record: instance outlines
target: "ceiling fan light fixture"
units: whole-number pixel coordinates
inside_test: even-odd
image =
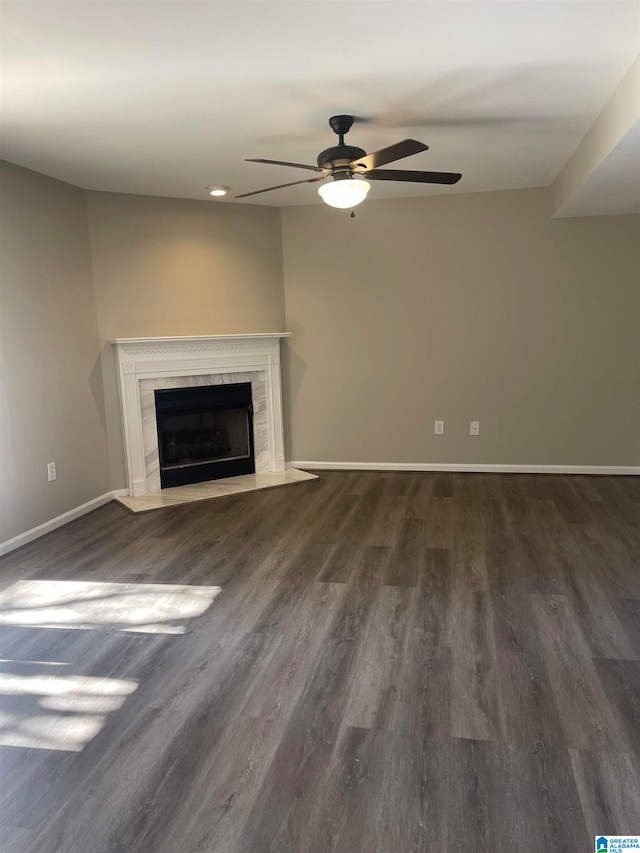
[[[235,198],[244,198],[292,186],[323,181],[329,177],[333,179],[320,187],[319,193],[323,201],[330,206],[344,209],[353,208],[365,199],[370,188],[369,180],[376,180],[451,185],[457,183],[463,176],[459,173],[398,170],[379,168],[402,159],[428,150],[429,146],[416,140],[407,139],[368,154],[361,148],[345,144],[344,137],[354,123],[354,116],[339,115],[329,118],[329,125],[339,138],[339,144],[321,151],[317,158],[317,165],[303,164],[287,161],[250,158],[247,162],[252,162],[298,168],[323,175],[238,194]]]
[[[230,187],[221,185],[213,185],[207,187],[207,190],[211,196],[216,197],[222,197],[226,195],[230,189]]]
[[[318,191],[323,201],[330,206],[342,209],[347,209],[352,208],[364,201],[370,188],[370,183],[364,179],[358,178],[343,180],[336,180],[322,184]]]

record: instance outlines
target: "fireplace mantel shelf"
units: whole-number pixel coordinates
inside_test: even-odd
[[[256,456],[257,471],[279,472],[285,470],[280,371],[280,340],[291,336],[290,332],[127,338],[115,338],[110,341],[117,353],[125,445],[130,495],[135,498],[154,490],[151,469],[157,467],[157,434],[155,428],[143,428],[145,415],[152,415],[155,424],[155,410],[142,412],[141,393],[148,396],[150,387],[174,387],[178,378],[185,378],[184,385],[195,386],[230,381],[247,381],[251,377],[254,394],[254,410],[264,421],[262,432],[266,456],[259,466]]]
[[[136,338],[116,338],[108,340],[110,344],[131,345],[158,345],[175,346],[183,343],[190,344],[199,342],[206,343],[217,343],[221,344],[228,343],[246,342],[254,340],[274,341],[291,336],[291,332],[279,332],[277,333],[260,333],[217,335],[185,336],[146,337]]]

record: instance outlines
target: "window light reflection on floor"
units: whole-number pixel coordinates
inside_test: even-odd
[[[98,733],[105,723],[107,714],[119,709],[138,686],[135,680],[74,675],[58,674],[57,670],[34,663],[28,666],[31,671],[36,670],[37,674],[20,675],[2,670],[15,663],[3,660],[0,664],[0,745],[5,746],[73,751],[80,751],[86,743]]]
[[[217,586],[190,586],[163,584],[137,584],[64,581],[22,580],[0,593],[0,628],[12,635],[12,628],[28,631],[20,648],[29,648],[29,629],[68,629],[114,633],[131,632],[146,634],[184,634],[191,621],[204,613],[222,590]],[[79,674],[73,671],[82,667],[82,662],[46,660],[46,640],[40,635],[38,652],[33,659],[0,658],[0,746],[71,751],[80,751],[104,726],[108,715],[121,708],[129,696],[138,689],[138,682],[131,678],[119,678],[112,672],[109,677]]]
[[[134,584],[36,580],[18,582],[0,594],[0,625],[32,627],[101,629],[148,633],[184,634],[186,622],[204,613],[221,591],[219,586],[193,586],[162,584]]]

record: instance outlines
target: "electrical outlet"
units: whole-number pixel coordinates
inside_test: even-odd
[[[51,482],[56,480],[56,466],[55,462],[47,463],[47,471],[48,481]]]
[[[478,421],[471,421],[470,424],[470,435],[472,435],[476,436],[480,434],[480,422]]]
[[[445,426],[445,422],[441,420],[437,420],[436,419],[435,424],[434,434],[439,435],[443,435],[445,430],[444,428]]]

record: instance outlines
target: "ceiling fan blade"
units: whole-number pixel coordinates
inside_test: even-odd
[[[324,171],[317,166],[294,163],[282,161],[278,161],[267,159],[246,158],[245,162],[252,162],[285,166],[305,169],[319,172],[317,171]]]
[[[349,165],[350,168],[359,171],[367,171],[404,158],[420,152],[428,150],[429,146],[416,140],[407,139],[395,144],[371,153],[359,159],[352,161]]]
[[[368,180],[402,181],[453,185],[458,182],[462,176],[461,173],[397,170],[386,170],[374,169],[363,176]]]
[[[258,190],[234,196],[234,198],[242,198],[278,189],[296,185],[317,182],[324,180],[328,176],[324,174],[324,176],[286,183],[281,185],[273,186]]]
[[[484,114],[468,115],[444,114],[428,116],[411,113],[401,113],[377,116],[354,116],[354,124],[365,124],[375,128],[389,128],[393,129],[412,128],[443,128],[503,126],[507,125],[557,123],[558,120],[567,120],[569,116],[555,116],[551,114],[534,113],[530,114],[514,114],[494,115]]]

